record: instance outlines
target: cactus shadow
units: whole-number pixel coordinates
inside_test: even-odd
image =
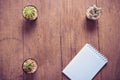
[[[96,20],[91,20],[86,18],[86,22],[84,23],[86,23],[86,27],[87,31],[91,32],[95,30],[97,27],[97,25],[98,21]]]
[[[37,24],[35,23],[37,23],[36,20],[32,21],[29,21],[25,20],[24,19],[22,28],[24,33],[26,34],[32,32],[35,28]]]

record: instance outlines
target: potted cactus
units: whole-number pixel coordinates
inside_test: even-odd
[[[86,15],[88,19],[92,20],[96,20],[100,18],[102,12],[101,8],[100,8],[95,5],[91,6],[87,9]]]
[[[38,16],[38,12],[36,7],[32,5],[26,5],[28,6],[24,7],[23,12],[23,16],[26,20],[30,20],[31,21],[36,20]]]
[[[28,58],[30,59],[26,59],[23,64],[22,67],[23,71],[26,73],[31,73],[29,74],[34,73],[35,73],[38,67],[37,63],[34,59]]]

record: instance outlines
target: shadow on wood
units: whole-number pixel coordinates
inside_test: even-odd
[[[35,72],[34,74],[30,74],[24,73],[24,80],[34,80],[35,76]]]
[[[64,73],[62,73],[65,78],[68,79],[69,79],[68,75],[67,77]]]
[[[91,32],[94,31],[97,27],[97,21],[93,20],[86,19],[86,27],[87,31]]]
[[[36,24],[36,20],[34,21],[30,21],[24,20],[23,23],[23,29],[24,33],[29,33],[33,31],[34,28],[35,30]]]

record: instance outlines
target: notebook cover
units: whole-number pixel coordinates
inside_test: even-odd
[[[73,80],[92,80],[93,78],[100,70],[108,61],[106,57],[105,57],[93,47],[89,44],[86,44],[81,50],[71,61],[65,68],[62,72],[70,79]]]

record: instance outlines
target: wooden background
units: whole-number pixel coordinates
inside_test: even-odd
[[[120,25],[120,0],[0,0],[0,80],[70,80],[60,72],[64,69],[64,68],[77,53],[86,43],[89,43],[96,47],[97,49],[107,57],[109,61],[108,63],[94,79],[95,80],[120,80]],[[39,11],[39,16],[36,22],[34,23],[29,23],[25,21],[22,15],[22,9],[27,5],[35,5]],[[92,21],[86,20],[85,13],[87,8],[94,4],[95,4],[101,7],[102,7],[103,12],[101,17],[98,21],[94,22]],[[37,61],[39,66],[38,70],[35,74],[31,75],[27,75],[23,72],[21,67],[23,62],[23,61],[28,58],[33,58]]]

